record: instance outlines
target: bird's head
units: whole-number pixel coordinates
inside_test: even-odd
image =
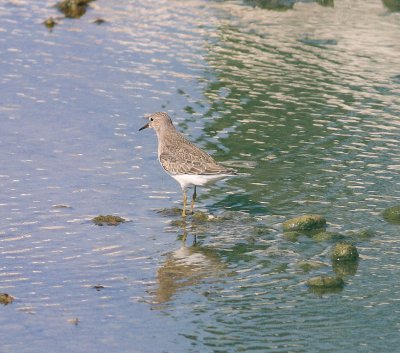
[[[139,129],[139,131],[143,130],[147,128],[152,128],[158,131],[163,127],[172,126],[172,121],[168,114],[164,112],[157,112],[145,117],[148,119],[148,123]]]

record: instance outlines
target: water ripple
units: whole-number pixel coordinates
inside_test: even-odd
[[[95,1],[80,20],[58,18],[59,24],[50,32],[41,23],[49,16],[59,16],[51,1],[12,0],[0,3],[0,32],[2,103],[0,198],[0,290],[16,297],[12,304],[2,307],[2,325],[14,334],[1,337],[2,352],[42,351],[50,346],[58,352],[78,347],[88,352],[128,352],[134,349],[144,352],[154,351],[156,336],[165,351],[328,352],[396,351],[399,288],[393,280],[399,276],[398,227],[384,222],[380,214],[383,208],[399,202],[399,66],[399,15],[387,1],[288,2],[287,11],[276,11],[245,1]],[[180,188],[158,167],[155,136],[136,132],[144,114],[157,110],[169,111],[178,128],[215,156],[243,173],[239,177],[200,193],[198,207],[215,218],[183,229],[153,210],[180,204]],[[312,212],[325,214],[331,230],[357,243],[361,261],[352,269],[333,268],[329,255],[333,244],[304,236],[292,241],[282,232],[282,222],[290,216]],[[305,281],[317,274],[334,275],[336,270],[345,273],[345,286],[340,292],[318,294],[308,291]],[[130,221],[116,227],[97,227],[89,221],[95,215],[117,213]],[[347,233],[365,228],[370,237],[354,240]],[[186,232],[189,240],[185,246],[176,241]],[[100,27],[91,23],[99,16],[107,21]],[[377,334],[375,318],[384,318]]]

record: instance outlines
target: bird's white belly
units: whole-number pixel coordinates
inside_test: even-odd
[[[181,186],[184,189],[190,186],[202,186],[225,178],[231,175],[228,174],[208,175],[183,174],[176,174],[174,175],[170,174]]]

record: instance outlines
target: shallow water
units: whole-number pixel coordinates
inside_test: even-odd
[[[0,340],[1,352],[162,352],[395,352],[399,343],[399,226],[386,223],[380,215],[384,208],[400,203],[400,141],[400,14],[397,1],[286,2],[292,9],[275,11],[262,8],[262,2],[243,1],[95,1],[81,19],[59,19],[51,32],[42,23],[46,18],[59,16],[51,1],[11,0],[0,3],[1,160],[0,179],[0,291],[16,297],[14,303],[0,307],[0,322],[5,331]],[[227,165],[237,168],[243,175],[200,191],[198,209],[214,217],[207,223],[190,219],[183,226],[172,208],[181,206],[180,185],[163,173],[157,161],[154,131],[137,132],[145,114],[161,110],[168,111],[181,131]],[[303,236],[292,242],[283,235],[281,224],[285,219],[307,213],[319,213],[327,218],[331,230],[343,234],[357,245],[361,259],[353,270],[333,268],[328,254],[333,243]],[[321,294],[309,292],[305,283],[311,276],[347,271],[343,291]],[[116,214],[130,221],[116,227],[96,227],[89,220],[98,214]],[[300,263],[311,260],[321,262],[320,268],[304,272]],[[368,230],[369,237],[350,237],[350,231]],[[91,23],[99,17],[107,20],[102,26]]]

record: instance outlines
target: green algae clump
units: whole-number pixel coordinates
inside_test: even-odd
[[[398,205],[396,206],[390,207],[384,210],[382,213],[383,218],[388,222],[396,224],[400,224],[400,205]]]
[[[96,0],[62,0],[55,5],[57,9],[65,15],[65,17],[70,18],[79,18],[83,15],[85,14],[90,2],[94,1]]]
[[[320,215],[310,214],[305,215],[301,216],[290,219],[282,223],[284,232],[295,231],[312,231],[317,229],[321,229],[326,227],[326,219]]]
[[[310,290],[318,294],[321,294],[333,292],[337,292],[342,290],[344,286],[344,282],[342,278],[333,276],[322,275],[310,278],[307,282],[307,286],[308,286]]]
[[[115,226],[125,222],[126,220],[123,218],[118,216],[110,215],[100,215],[92,219],[92,222],[97,225],[100,226],[108,225],[111,226]]]
[[[332,251],[332,252],[331,256],[333,261],[355,261],[358,259],[359,255],[356,247],[353,245],[346,242],[341,242],[336,244]]]
[[[14,301],[14,297],[13,297],[10,295],[6,293],[0,293],[0,304],[6,305],[10,304]]]

